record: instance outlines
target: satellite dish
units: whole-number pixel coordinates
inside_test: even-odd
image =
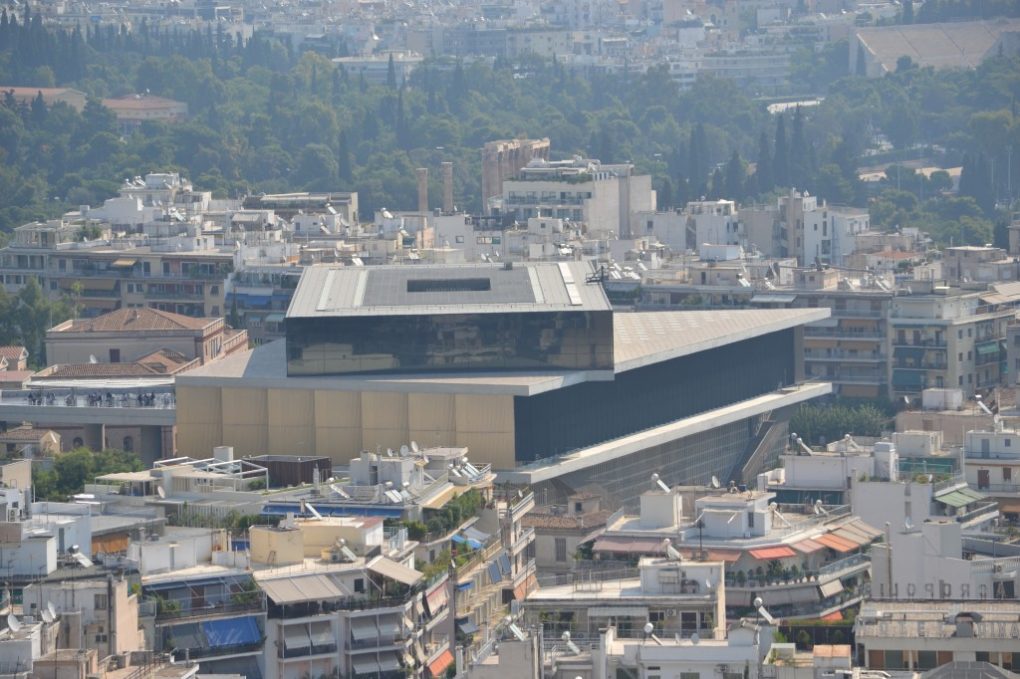
[[[96,364],[99,362],[98,361],[94,354],[90,354],[89,359],[89,363],[92,364]]]
[[[646,622],[646,623],[643,628],[644,633],[647,635],[651,635],[654,631],[654,625],[650,622]]]
[[[54,622],[55,620],[54,616],[47,610],[44,609],[40,614],[42,619],[44,623],[50,624]]]
[[[761,597],[756,597],[753,602],[753,604],[759,615],[771,625],[775,625],[775,620],[764,607],[764,603]]]
[[[14,613],[10,613],[7,617],[7,623],[8,627],[12,632],[17,633],[22,627],[21,623]]]
[[[157,491],[157,495],[161,498],[165,498],[166,494],[164,488],[161,486],[157,486],[156,491]]]
[[[714,475],[711,478],[710,484],[713,489],[719,489],[721,486],[719,479]]]
[[[419,446],[417,442],[412,440],[410,444],[410,448],[412,452],[417,453],[419,452]]]
[[[56,618],[57,614],[57,613],[53,604],[52,601],[48,601],[47,604],[47,611],[52,617]]]
[[[690,640],[693,645],[697,645],[700,641],[700,637],[699,636],[696,632],[691,634]]]
[[[569,631],[564,631],[561,638],[570,651],[577,656],[580,652],[580,650],[575,643],[571,641],[571,635]]]
[[[406,445],[402,445],[400,449],[400,456],[405,457],[409,454],[410,450],[408,446]]]

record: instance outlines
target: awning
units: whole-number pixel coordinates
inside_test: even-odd
[[[740,558],[740,552],[731,550],[708,549],[706,555],[706,561],[722,561],[728,563],[736,563]]]
[[[839,528],[834,531],[835,535],[854,544],[858,547],[869,544],[871,539],[848,527],[844,526]]]
[[[869,525],[862,520],[855,518],[843,526],[852,529],[868,537],[872,540],[882,537],[884,535],[883,531]]]
[[[280,323],[284,321],[285,317],[283,313],[271,313],[264,317],[264,322],[271,323]]]
[[[838,579],[834,580],[821,584],[818,588],[822,598],[827,598],[844,591],[843,583]]]
[[[446,605],[447,601],[446,580],[442,585],[427,593],[426,598],[430,616],[435,616],[442,607]]]
[[[380,669],[379,665],[374,658],[368,657],[359,657],[352,661],[353,670],[355,675],[369,675],[367,676],[377,675],[380,673]]]
[[[335,641],[330,624],[327,622],[312,622],[310,626],[310,637],[312,646],[320,647],[332,645]]]
[[[809,554],[824,548],[825,546],[811,539],[804,539],[792,545],[793,548],[805,554]]]
[[[751,298],[750,303],[755,304],[768,304],[772,303],[781,304],[786,304],[794,302],[797,296],[793,295],[769,294],[762,294],[760,295],[755,295]]]
[[[360,641],[377,638],[379,634],[375,624],[372,619],[353,620],[350,627],[352,636],[355,641]]]
[[[894,358],[909,358],[919,362],[922,360],[925,352],[925,348],[919,347],[898,346],[893,349]]]
[[[589,618],[619,618],[624,617],[648,619],[648,608],[641,606],[601,606],[589,608],[587,614]]]
[[[284,644],[286,649],[298,649],[309,648],[311,645],[311,641],[308,635],[307,626],[304,624],[289,626],[284,628]]]
[[[368,565],[368,570],[411,587],[423,578],[422,573],[390,559],[386,557],[380,557]]]
[[[466,635],[471,635],[479,631],[478,626],[474,622],[469,619],[466,619],[462,622],[458,622],[457,626],[460,632]]]
[[[935,500],[941,503],[957,508],[963,507],[969,504],[986,499],[986,496],[967,487],[963,487],[940,495],[936,495]]]
[[[429,673],[433,678],[442,676],[454,661],[453,655],[449,649],[446,649],[434,660],[428,665]]]
[[[390,619],[388,620],[381,620],[379,623],[380,636],[386,638],[395,638],[400,636],[402,631],[400,622]]]
[[[596,539],[593,546],[593,552],[626,553],[656,555],[664,554],[664,547],[662,538],[649,538],[604,536]]]
[[[899,387],[924,387],[924,374],[919,371],[901,370],[897,369],[893,371],[893,385]]]
[[[284,605],[305,602],[342,598],[346,595],[335,582],[323,574],[316,574],[290,578],[281,578],[270,580],[263,580],[258,583],[260,587],[272,601],[279,605]]]
[[[980,344],[977,344],[975,348],[978,355],[986,356],[987,355],[997,354],[1001,351],[997,340]]]
[[[841,553],[845,553],[857,549],[857,545],[835,535],[830,533],[814,538],[814,541],[834,550]]]
[[[758,560],[772,560],[792,557],[796,556],[796,552],[788,546],[783,545],[772,547],[749,550],[749,555]]]
[[[110,264],[110,268],[130,268],[134,266],[137,260],[133,258],[118,258]]]
[[[378,664],[381,672],[393,672],[398,670],[402,667],[399,656],[393,653],[389,653],[381,656]]]
[[[261,633],[258,627],[256,617],[252,616],[208,621],[202,623],[209,647],[214,648],[218,647],[246,645],[259,643],[261,639]]]
[[[843,620],[842,612],[836,611],[821,617],[820,620],[824,622],[839,622]]]
[[[467,538],[478,542],[484,544],[488,541],[491,536],[479,530],[472,527],[470,527],[462,531],[462,534]]]

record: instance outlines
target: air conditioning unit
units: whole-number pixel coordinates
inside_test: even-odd
[[[1003,571],[1003,564],[999,563],[993,565],[993,573],[1002,573]]]

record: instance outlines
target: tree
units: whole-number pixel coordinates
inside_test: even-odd
[[[776,125],[776,130],[773,161],[773,170],[775,185],[782,187],[790,187],[789,160],[784,115],[780,112]]]
[[[726,165],[725,174],[725,197],[737,201],[743,200],[746,177],[744,163],[735,149]]]
[[[392,90],[397,89],[397,82],[394,58],[393,54],[391,52],[388,59],[387,72],[387,87]]]
[[[902,11],[900,17],[900,24],[910,24],[914,23],[914,12],[912,0],[902,0]]]
[[[92,451],[86,448],[79,448],[60,454],[55,458],[52,469],[33,467],[33,487],[36,498],[40,500],[65,500],[71,495],[82,492],[85,484],[93,482],[97,476],[110,473],[137,471],[142,470],[142,463],[135,454],[119,450]]]
[[[770,149],[768,139],[766,134],[763,130],[759,137],[758,152],[756,164],[755,176],[758,193],[766,193],[772,190],[775,185],[772,170],[772,162]]]

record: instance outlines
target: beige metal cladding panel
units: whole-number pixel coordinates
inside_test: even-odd
[[[451,394],[432,394],[410,393],[408,397],[408,414],[409,438],[427,446],[444,446],[453,444],[456,437],[455,396]]]
[[[260,388],[224,388],[222,396],[223,428],[224,443],[235,447],[239,454],[262,454],[268,452],[268,389]]]
[[[457,445],[469,447],[472,460],[482,463],[492,463],[496,469],[513,469],[515,465],[514,454],[515,443],[514,436],[513,397],[504,395],[456,395],[456,409]]]
[[[312,390],[289,389],[269,389],[267,394],[268,416],[268,451],[272,453],[285,454],[311,454],[315,452],[316,441],[315,426],[315,394]]]
[[[208,457],[215,446],[224,444],[222,433],[221,391],[219,387],[177,387],[177,449],[180,454],[203,458]]]
[[[221,398],[221,391],[219,387],[197,387],[177,386],[176,391],[176,417],[179,428],[184,424],[190,425],[197,423],[219,425],[222,421]]]
[[[362,437],[361,392],[320,391],[314,392],[315,452],[320,455],[329,456],[334,462],[346,463],[363,449]]]
[[[408,394],[399,392],[362,392],[362,428],[363,444],[366,449],[373,450],[377,447],[398,449],[409,440],[408,413]]]

